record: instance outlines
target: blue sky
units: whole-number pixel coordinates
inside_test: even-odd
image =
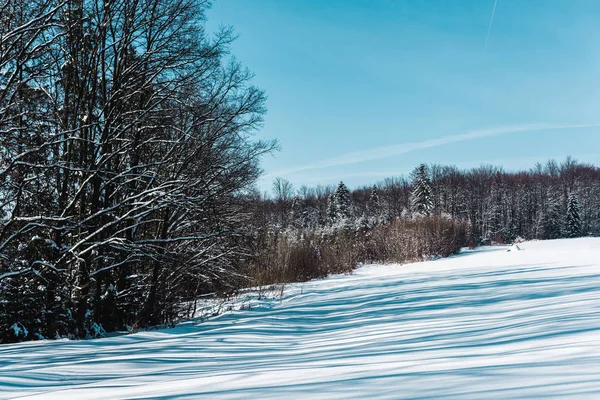
[[[268,92],[268,111],[260,137],[279,139],[282,150],[262,163],[266,174],[260,186],[267,190],[273,178],[279,176],[289,179],[295,186],[337,183],[340,179],[353,187],[374,182],[385,177],[409,173],[419,162],[449,164],[465,168],[487,163],[503,165],[507,169],[529,168],[536,162],[571,155],[583,161],[600,163],[600,0],[498,0],[490,30],[494,0],[217,0],[208,14],[210,30],[222,25],[232,25],[239,36],[232,49],[233,55],[256,74],[254,82]]]

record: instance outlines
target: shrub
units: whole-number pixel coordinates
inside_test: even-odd
[[[466,242],[467,227],[465,223],[443,216],[430,216],[411,219],[399,219],[370,228],[361,227],[354,229],[348,226],[336,228],[323,228],[308,230],[262,231],[257,236],[254,243],[256,256],[250,262],[246,273],[249,278],[249,284],[259,286],[272,284],[304,281],[338,273],[348,273],[362,263],[404,263],[448,256],[458,252]]]

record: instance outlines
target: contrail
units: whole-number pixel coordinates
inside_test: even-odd
[[[489,24],[486,38],[484,48],[484,52],[486,52],[489,38],[492,26],[496,8],[497,2],[497,0],[494,0],[494,3],[491,18]]]
[[[418,142],[403,143],[349,153],[316,162],[312,164],[303,165],[284,170],[275,171],[266,175],[265,180],[277,176],[284,176],[310,170],[318,170],[332,167],[348,165],[374,160],[387,158],[416,151],[445,145],[455,143],[490,137],[502,136],[510,134],[530,132],[550,130],[573,129],[578,129],[596,127],[600,127],[600,123],[593,123],[589,124],[526,124],[483,129],[469,131],[461,134],[441,137]]]

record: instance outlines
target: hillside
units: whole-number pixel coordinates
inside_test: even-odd
[[[353,275],[332,276],[326,279],[288,286],[282,300],[256,301],[251,309],[231,312],[203,323],[187,323],[172,329],[87,341],[38,341],[0,346],[0,398],[38,399],[195,398],[261,399],[302,398],[458,398],[595,397],[600,396],[600,239],[580,239],[522,243],[519,251],[507,252],[508,246],[469,251],[448,259],[405,265],[369,266],[358,269]]]

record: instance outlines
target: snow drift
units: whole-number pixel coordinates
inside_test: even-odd
[[[219,398],[237,399],[324,398],[495,398],[558,397],[597,398],[600,394],[600,239],[581,239],[520,243],[521,251],[507,252],[507,246],[466,252],[450,259],[400,266],[368,266],[352,274],[290,286],[282,299],[258,302],[249,310],[234,311],[203,323],[188,323],[173,329],[88,341],[32,342],[0,346],[0,398],[56,399]]]

